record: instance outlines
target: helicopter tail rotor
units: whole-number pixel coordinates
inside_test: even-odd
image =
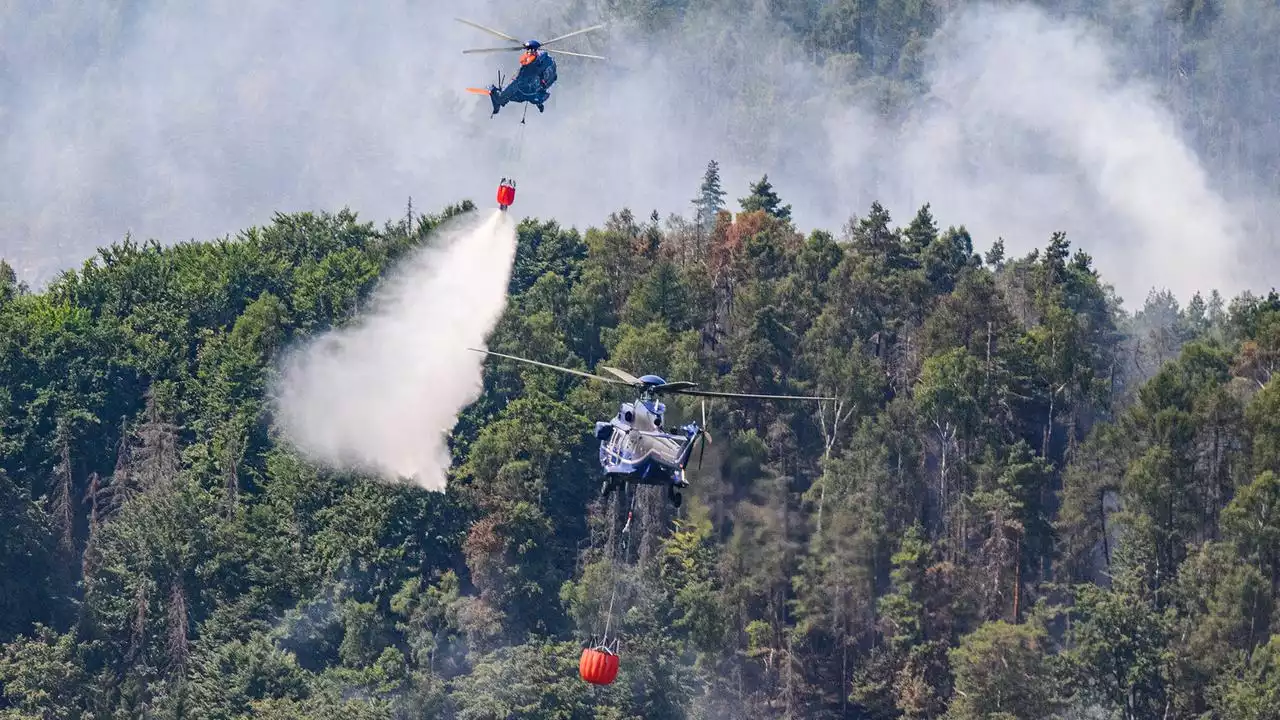
[[[708,429],[706,410],[706,399],[701,400],[701,408],[702,422],[699,440],[700,445],[699,450],[698,469],[700,470],[702,466],[702,462],[705,451],[706,445],[713,442],[712,436]]]

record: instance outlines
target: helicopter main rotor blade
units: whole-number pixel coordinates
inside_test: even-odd
[[[607,58],[601,56],[551,49],[549,49],[545,52],[561,55],[565,55],[588,58],[594,59],[607,60]]]
[[[709,397],[742,398],[765,399],[804,400],[827,401],[834,401],[838,398],[830,397],[751,394],[733,393],[694,390],[687,390],[678,389],[670,391],[679,394]]]
[[[460,18],[455,18],[455,20],[462,23],[504,39],[518,43],[523,42],[517,38],[477,23]]]
[[[598,368],[602,370],[610,373],[620,378],[628,384],[635,385],[639,385],[643,384],[641,380],[623,370],[603,365],[598,365]]]
[[[472,351],[530,364],[566,373],[580,376],[609,384],[625,384],[618,381],[591,374],[586,372],[549,364],[527,359],[486,350],[481,350],[473,348],[466,348]]]
[[[605,24],[598,25],[578,30],[569,33],[541,43],[542,46],[545,46],[575,36],[604,28]]]
[[[463,54],[495,52],[519,51],[525,49],[522,47],[503,47],[501,48],[490,48],[468,49],[462,51]]]
[[[685,381],[668,382],[663,385],[653,387],[652,390],[657,393],[671,392],[672,393],[680,393],[689,389],[696,387],[696,383]]]

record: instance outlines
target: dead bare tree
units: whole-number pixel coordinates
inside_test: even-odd
[[[823,515],[829,470],[828,465],[833,449],[839,436],[840,427],[846,422],[855,410],[852,406],[845,412],[845,401],[837,400],[832,404],[833,410],[831,423],[828,427],[824,410],[820,406],[819,415],[820,426],[824,439],[823,470],[819,495],[815,531],[820,534],[823,524]]]
[[[89,526],[85,549],[82,559],[82,575],[87,579],[94,568],[95,553],[93,549],[97,534],[101,526],[101,517],[99,499],[102,494],[102,488],[99,474],[96,472],[90,473],[88,487],[84,499],[90,506]]]
[[[136,588],[134,595],[134,614],[131,630],[130,643],[126,658],[130,662],[145,658],[145,633],[149,602],[148,579],[143,577]]]
[[[118,447],[116,464],[107,493],[109,498],[108,505],[112,512],[116,512],[128,502],[139,495],[168,491],[177,477],[180,467],[178,427],[158,409],[153,389],[146,394],[146,407],[143,421],[133,431],[129,430],[127,419],[122,419],[121,437]]]
[[[238,467],[243,457],[245,443],[242,434],[238,432],[233,432],[228,435],[223,444],[220,462],[224,480],[224,492],[223,503],[227,518],[231,518],[234,514],[238,503],[239,487]]]
[[[104,506],[108,514],[116,512],[131,498],[137,493],[130,477],[130,471],[132,444],[127,418],[121,418],[120,438],[117,445],[117,459],[108,485],[104,490]]]
[[[56,442],[59,459],[53,470],[54,480],[53,513],[59,528],[59,545],[64,552],[71,554],[75,552],[74,539],[74,510],[72,498],[73,488],[73,479],[70,452],[70,440],[68,427],[64,420],[59,420],[56,433]]]
[[[154,391],[149,390],[147,394],[145,420],[138,428],[135,434],[140,444],[133,451],[132,475],[136,478],[142,492],[168,491],[176,477],[180,468],[177,426],[161,413],[156,404]]]
[[[168,631],[167,649],[171,672],[176,676],[180,676],[185,669],[189,651],[187,597],[180,573],[175,573],[171,581],[169,602],[167,607]]]

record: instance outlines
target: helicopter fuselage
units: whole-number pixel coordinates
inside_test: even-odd
[[[637,377],[621,369],[600,364],[599,368],[612,375],[612,379],[579,370],[506,354],[468,348],[474,351],[546,368],[612,385],[632,386],[640,393],[632,403],[622,403],[616,415],[607,422],[596,422],[594,435],[599,442],[599,462],[605,478],[600,492],[607,497],[613,489],[634,485],[666,485],[671,500],[678,508],[682,498],[676,489],[688,486],[685,470],[695,444],[703,447],[711,438],[702,427],[693,422],[680,426],[678,435],[664,431],[666,406],[656,398],[663,394],[680,394],[707,397],[743,398],[774,400],[837,400],[833,397],[750,394],[698,390],[696,383],[689,381],[669,382],[652,373]],[[702,418],[705,425],[705,404]],[[699,451],[699,465],[703,457]]]
[[[621,403],[618,413],[607,422],[596,422],[595,435],[600,442],[599,460],[605,479],[604,494],[626,484],[669,486],[672,490],[688,486],[685,470],[694,442],[702,431],[694,422],[680,428],[682,434],[671,434],[663,430],[665,405],[656,399],[643,397],[631,403]]]
[[[490,86],[490,95],[493,106],[493,114],[497,114],[501,107],[511,102],[523,102],[533,104],[542,112],[545,103],[549,98],[549,88],[556,82],[557,74],[555,60],[545,51],[535,51],[535,53],[524,56],[518,73],[504,89],[494,85]]]

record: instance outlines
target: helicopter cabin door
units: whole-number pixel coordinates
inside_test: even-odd
[[[626,440],[627,433],[618,427],[614,425],[611,436],[606,446],[609,457],[613,463],[622,463],[626,457],[624,454],[624,446],[627,445]]]

